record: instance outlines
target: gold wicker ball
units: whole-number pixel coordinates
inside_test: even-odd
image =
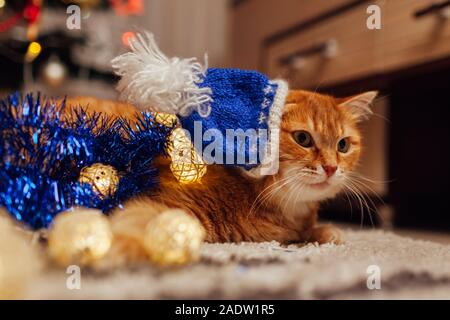
[[[174,127],[169,138],[168,145],[166,150],[171,157],[172,163],[171,161],[170,169],[177,180],[182,183],[191,183],[198,182],[206,173],[207,167],[202,158],[195,150],[190,139],[186,133],[180,126],[177,116],[173,114],[161,113],[155,113],[155,121],[169,127]]]
[[[207,167],[201,156],[197,153],[185,131],[181,128],[177,128],[172,131],[170,138],[168,149],[172,161],[170,165],[170,168],[173,174],[180,183],[189,183],[198,182],[206,173]]]
[[[79,179],[79,183],[87,183],[91,185],[96,193],[103,199],[110,196],[114,195],[117,189],[119,182],[119,175],[117,171],[114,167],[100,163],[96,163],[92,165],[82,168]]]
[[[72,212],[64,212],[56,216],[50,229],[48,241],[48,251],[50,256],[59,264],[65,266],[72,263],[83,265],[88,265],[93,263],[104,257],[109,250],[112,242],[112,234],[108,220],[99,210],[89,209],[78,209]]]
[[[175,266],[195,261],[199,258],[201,245],[205,238],[205,230],[197,218],[189,215],[183,211],[178,209],[173,209],[164,212],[150,221],[147,226],[144,239],[144,243],[149,259],[154,263],[161,266]]]
[[[178,125],[178,119],[176,115],[175,114],[161,113],[155,113],[155,121],[158,122],[158,123],[168,127],[173,127]]]

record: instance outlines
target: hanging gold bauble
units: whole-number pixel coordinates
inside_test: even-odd
[[[49,232],[48,245],[49,254],[58,264],[66,266],[71,263],[85,265],[90,264],[104,257],[109,250],[112,242],[112,234],[108,220],[100,211],[92,209],[78,209],[73,212],[66,212],[58,214],[55,218],[52,224]]]
[[[170,168],[173,174],[180,183],[189,183],[198,182],[205,174],[207,170],[207,167],[201,156],[197,153],[185,131],[181,128],[175,128],[170,135],[168,146],[168,151],[172,161],[170,165]]]
[[[145,247],[150,260],[155,263],[162,266],[175,265],[179,265],[194,261],[200,256],[200,249],[205,237],[205,230],[197,218],[189,215],[183,211],[178,209],[173,209],[162,213],[150,221],[147,225],[144,240]]]
[[[82,168],[79,179],[79,183],[87,183],[91,185],[100,198],[105,198],[112,195],[116,192],[119,181],[119,175],[116,169],[112,166],[99,163],[95,163],[95,164]]]

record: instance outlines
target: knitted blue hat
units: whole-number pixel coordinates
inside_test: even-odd
[[[187,130],[195,147],[207,163],[217,163],[242,167],[257,175],[275,173],[278,168],[278,149],[279,139],[278,132],[287,91],[287,84],[281,80],[271,81],[264,75],[255,71],[232,69],[205,68],[195,59],[168,58],[158,48],[151,34],[138,34],[130,43],[131,51],[112,60],[114,70],[121,78],[118,85],[121,99],[127,101],[144,110],[177,114],[183,128]]]

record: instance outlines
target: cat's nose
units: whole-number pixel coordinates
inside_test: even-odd
[[[323,165],[322,166],[323,168],[327,176],[327,177],[331,177],[336,171],[337,170],[337,166]]]

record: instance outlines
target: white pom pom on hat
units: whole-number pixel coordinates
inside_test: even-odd
[[[176,114],[187,116],[194,110],[204,117],[210,114],[211,88],[202,88],[197,85],[203,81],[207,69],[206,56],[204,66],[195,58],[181,59],[177,57],[169,58],[161,52],[157,46],[153,35],[149,33],[138,33],[135,38],[130,39],[131,52],[125,53],[113,59],[112,64],[115,74],[121,77],[117,87],[120,94],[119,99],[133,104],[142,110],[149,110],[157,112]]]

